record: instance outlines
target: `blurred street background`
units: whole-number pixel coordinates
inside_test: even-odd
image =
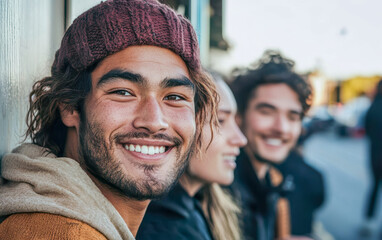
[[[372,230],[371,236],[367,238],[360,236],[360,231],[364,224],[364,216],[366,208],[366,197],[369,193],[371,186],[371,178],[368,157],[368,148],[366,139],[364,137],[356,138],[345,138],[340,136],[332,131],[325,131],[327,132],[317,133],[305,142],[304,149],[305,158],[308,163],[320,170],[324,177],[326,185],[327,197],[323,206],[317,213],[316,220],[323,224],[324,228],[336,239],[343,240],[376,239],[381,239],[382,229],[382,219],[381,198],[378,199],[379,205],[376,212],[376,217],[371,226]]]

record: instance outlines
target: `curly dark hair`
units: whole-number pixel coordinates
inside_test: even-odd
[[[237,102],[239,115],[244,115],[249,101],[252,97],[258,87],[265,84],[271,84],[284,83],[288,85],[291,89],[297,93],[300,102],[303,110],[304,115],[309,109],[311,105],[312,95],[312,90],[311,86],[306,79],[294,72],[293,68],[295,62],[282,56],[280,52],[272,50],[266,50],[258,62],[255,62],[250,68],[236,70],[231,86],[233,92]]]
[[[67,128],[63,123],[61,119],[59,107],[61,104],[69,110],[76,110],[81,114],[85,98],[86,98],[92,87],[91,78],[91,73],[97,65],[95,64],[82,72],[77,71],[70,66],[67,67],[65,71],[61,73],[52,68],[52,76],[41,79],[34,84],[29,97],[30,106],[27,115],[26,121],[28,126],[25,136],[30,137],[33,143],[46,148],[48,152],[50,152],[58,156],[62,156],[65,147],[67,132]],[[197,71],[189,68],[190,77],[196,87],[195,102],[195,108],[196,114],[195,119],[197,128],[196,135],[196,145],[194,152],[198,153],[201,148],[201,130],[205,123],[210,123],[211,132],[214,126],[218,124],[217,117],[217,110],[218,94],[214,82],[208,74],[203,70]]]

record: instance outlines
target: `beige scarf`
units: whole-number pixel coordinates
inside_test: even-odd
[[[59,158],[52,154],[44,153],[44,149],[38,146],[31,144],[24,144],[17,148],[10,154],[4,156],[2,160],[1,176],[0,181],[0,216],[5,216],[16,213],[41,212],[55,214],[78,220],[86,223],[96,229],[103,234],[109,239],[118,240],[131,240],[135,239],[120,215],[110,202],[109,202],[75,160],[67,158]]]

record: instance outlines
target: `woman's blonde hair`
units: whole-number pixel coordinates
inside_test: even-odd
[[[206,219],[214,240],[237,240],[241,239],[241,234],[238,215],[241,214],[241,209],[234,201],[230,193],[222,188],[218,183],[206,183],[197,195],[200,200],[204,215]],[[201,150],[206,151],[210,145],[214,136],[213,133],[218,131],[218,123],[216,122],[218,105],[220,98],[217,92],[215,84],[215,91],[212,93],[217,95],[213,104],[215,112],[204,112],[199,115],[202,119],[207,119],[203,122],[206,126],[208,124],[212,133],[209,141],[202,144],[202,134],[199,135],[199,145],[205,145],[203,149],[199,148],[199,153],[193,156],[195,158],[202,158],[203,154]],[[185,188],[190,185],[194,177],[189,168],[187,168],[184,174],[179,180],[180,184]],[[215,82],[222,81],[224,83],[223,76],[211,70],[206,70],[207,75]],[[207,122],[209,118],[211,122]],[[208,141],[205,138],[203,141]]]
[[[234,201],[231,195],[218,184],[216,183],[212,183],[205,186],[202,191],[202,197],[201,204],[210,229],[214,239],[217,240],[224,240],[228,239],[237,240],[241,239],[241,234],[238,217],[241,212],[240,208]]]

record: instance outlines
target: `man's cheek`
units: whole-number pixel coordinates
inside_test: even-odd
[[[295,126],[294,134],[293,138],[294,137],[295,142],[297,142],[297,141],[300,136],[302,131],[301,126],[301,124],[297,124],[299,125]]]
[[[193,136],[195,134],[196,130],[196,121],[197,121],[194,113],[190,111],[184,110],[185,111],[180,111],[176,112],[170,116],[170,118],[174,125],[175,126],[178,128],[183,132]]]

